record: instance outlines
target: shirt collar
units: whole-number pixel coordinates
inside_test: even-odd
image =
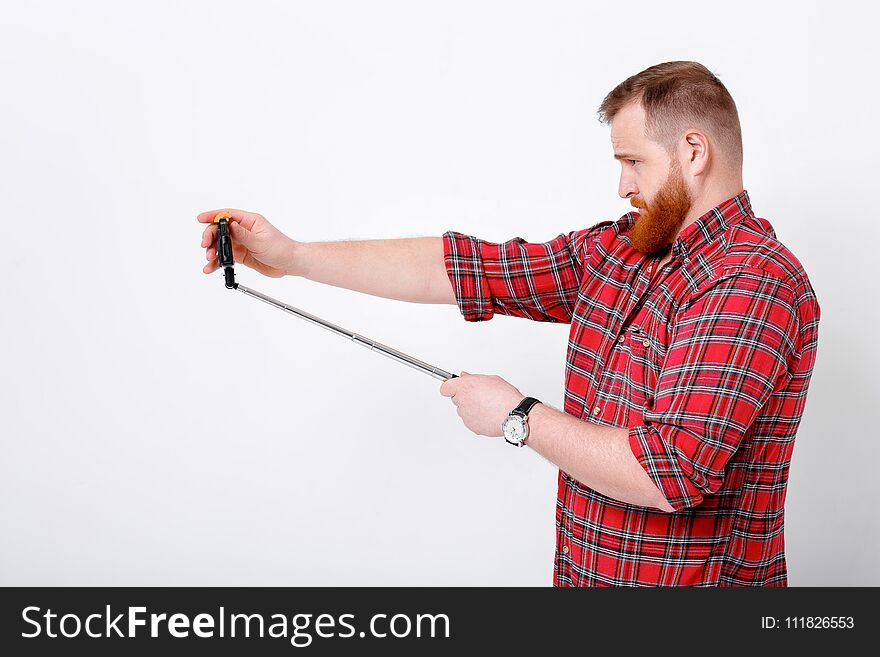
[[[673,242],[672,249],[673,256],[679,256],[686,257],[713,241],[716,237],[724,232],[732,225],[750,217],[754,217],[748,193],[744,188],[742,192],[726,200],[703,215],[684,229]]]

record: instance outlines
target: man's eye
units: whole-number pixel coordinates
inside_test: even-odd
[[[634,166],[636,164],[636,160],[629,160],[630,163]]]

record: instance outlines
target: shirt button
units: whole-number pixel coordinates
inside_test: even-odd
[[[569,552],[569,548],[566,544],[562,547],[562,551],[564,554],[568,554]]]
[[[650,273],[652,272],[652,267],[650,264],[647,268],[647,272]]]
[[[642,343],[644,347],[649,347],[650,345],[650,341],[646,339]]]
[[[601,408],[599,406],[595,406],[592,411],[593,415],[597,415],[601,412]]]
[[[624,335],[620,335],[618,338],[618,341],[619,343],[623,343],[625,341],[625,337]]]
[[[689,257],[684,257],[683,260],[684,263],[689,263],[690,261]]]

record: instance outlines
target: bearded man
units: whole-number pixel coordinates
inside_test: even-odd
[[[614,156],[622,166],[618,193],[638,211],[536,244],[518,237],[497,244],[452,230],[439,237],[304,244],[286,237],[260,215],[231,209],[235,259],[269,276],[291,275],[380,296],[413,302],[456,304],[467,322],[486,321],[499,314],[570,325],[562,412],[527,395],[498,376],[465,373],[441,384],[468,430],[534,450],[559,467],[553,582],[555,586],[787,586],[783,523],[790,460],[815,359],[820,308],[802,265],[778,239],[770,222],[755,215],[742,179],[742,138],[736,105],[723,83],[700,63],[679,61],[655,65],[625,80],[604,98],[598,117],[610,125]],[[206,274],[217,270],[215,228],[207,226],[201,245],[207,248]],[[216,210],[200,214],[197,220],[210,224]]]

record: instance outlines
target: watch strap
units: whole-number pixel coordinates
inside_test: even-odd
[[[525,418],[528,414],[534,405],[541,402],[539,400],[533,397],[525,397],[515,409],[510,413],[519,415]]]

